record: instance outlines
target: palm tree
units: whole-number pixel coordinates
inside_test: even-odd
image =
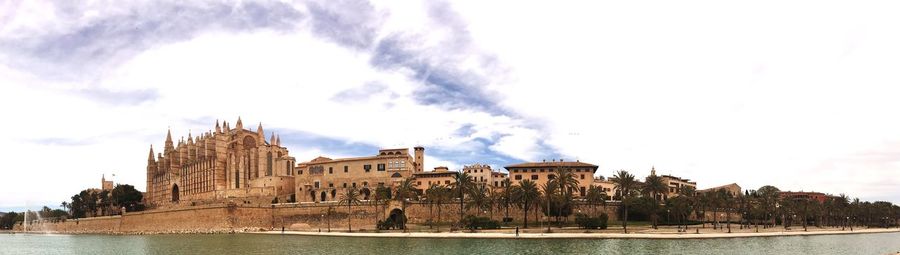
[[[571,170],[571,169],[560,167],[555,169],[552,175],[555,177],[551,179],[551,182],[555,182],[556,187],[562,199],[560,202],[560,206],[557,207],[557,223],[559,223],[559,217],[561,217],[563,208],[566,205],[571,203],[572,195],[574,191],[579,189],[578,183],[579,184],[578,180]],[[562,224],[560,224],[559,228],[562,228]]]
[[[537,184],[530,180],[523,180],[516,186],[511,186],[512,201],[521,208],[524,212],[524,228],[528,228],[528,213],[532,208],[534,206],[534,202],[538,200],[540,196],[540,193],[538,189]]]
[[[661,177],[656,175],[650,175],[645,178],[645,182],[642,188],[642,192],[647,195],[648,195],[658,201],[662,201],[662,197],[659,195],[667,192],[668,188]]]
[[[453,189],[454,193],[458,195],[459,203],[459,216],[460,222],[463,218],[464,214],[464,202],[465,194],[470,193],[474,188],[475,184],[473,178],[467,173],[460,171],[455,175],[454,179],[454,183],[451,184],[451,188]]]
[[[616,189],[620,192],[622,197],[621,202],[623,210],[623,221],[622,221],[624,232],[627,233],[628,204],[630,201],[631,194],[638,184],[633,175],[624,170],[620,170],[610,179],[615,185]]]
[[[470,191],[469,196],[469,200],[466,204],[466,209],[470,209],[474,208],[477,216],[480,216],[481,211],[487,209],[489,205],[489,198],[487,193],[490,192],[485,188],[487,187],[482,185],[476,187]]]
[[[401,224],[402,229],[406,230],[406,219],[405,214],[406,212],[407,200],[416,196],[416,184],[413,178],[408,178],[404,180],[397,186],[394,198],[400,202],[402,210],[404,215],[401,219]]]
[[[585,199],[587,203],[591,206],[594,215],[596,218],[596,205],[603,205],[605,210],[607,195],[601,188],[597,186],[591,185],[588,190]]]
[[[547,219],[547,232],[550,233],[550,222],[549,222],[551,215],[550,211],[551,209],[552,199],[555,194],[556,186],[557,188],[556,182],[549,181],[542,185],[541,186],[544,200],[546,201],[546,205],[545,212]]]
[[[382,184],[379,184],[376,189],[374,199],[373,201],[376,208],[380,205],[382,206],[381,213],[381,219],[377,220],[382,220],[385,218],[384,213],[387,205],[387,201],[391,199],[392,195],[391,189],[386,187]]]
[[[327,224],[327,232],[330,232],[331,230],[330,225],[330,220],[333,214],[334,216],[335,212],[335,209],[333,205],[331,204],[329,204],[325,215]]]
[[[430,187],[427,193],[428,198],[431,202],[437,206],[438,212],[437,230],[440,231],[439,227],[440,227],[441,218],[442,212],[442,205],[448,201],[449,196],[449,192],[447,188],[441,185],[434,185]]]
[[[500,200],[501,204],[505,207],[505,215],[504,220],[509,218],[509,208],[512,202],[512,193],[511,182],[509,178],[507,178],[502,181],[501,182],[501,187],[503,188],[503,192],[501,193]]]
[[[430,229],[434,224],[433,223],[433,208],[436,203],[436,201],[440,195],[440,191],[438,190],[442,189],[440,185],[438,184],[433,184],[426,190],[424,198],[427,202],[429,205],[429,222],[431,222],[432,223],[428,225]]]
[[[352,232],[351,222],[352,214],[352,205],[358,205],[361,203],[360,194],[354,186],[350,188],[346,189],[339,202],[339,205],[346,205],[348,208],[348,232]]]

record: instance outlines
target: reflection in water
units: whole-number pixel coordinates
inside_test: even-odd
[[[588,254],[884,254],[900,251],[900,233],[775,237],[677,240],[617,239],[451,239],[324,237],[311,237],[291,235],[224,234],[212,235],[154,235],[132,236],[81,235],[42,235],[8,234],[0,235],[0,254],[474,254],[548,254],[555,253]]]

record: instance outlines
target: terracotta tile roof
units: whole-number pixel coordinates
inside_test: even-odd
[[[599,166],[591,164],[577,161],[575,162],[566,162],[552,161],[550,162],[528,162],[510,165],[503,167],[508,169],[511,168],[539,168],[558,167],[562,166],[563,167],[590,167],[595,169]]]

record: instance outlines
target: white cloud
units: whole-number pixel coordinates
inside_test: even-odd
[[[153,5],[109,7],[105,4],[49,8],[42,2],[11,4],[19,11],[0,14],[0,61],[0,104],[9,123],[0,128],[2,149],[9,178],[21,180],[0,187],[0,206],[61,201],[82,188],[95,186],[100,174],[117,172],[117,180],[143,188],[146,153],[150,143],[160,147],[168,126],[176,137],[211,129],[214,119],[243,117],[245,126],[253,128],[261,120],[267,130],[294,130],[343,142],[378,147],[428,146],[426,170],[442,164],[453,168],[498,157],[533,160],[556,156],[599,164],[601,176],[625,168],[643,177],[654,164],[660,172],[691,178],[703,187],[736,182],[748,189],[771,183],[784,189],[814,190],[896,201],[900,194],[891,184],[900,183],[900,159],[869,156],[894,152],[900,137],[895,84],[900,82],[898,19],[893,3],[861,4],[757,2],[745,4],[715,2],[641,5],[636,3],[518,3],[515,9],[500,3],[455,2],[447,7],[438,3],[374,3],[370,21],[347,41],[306,18],[294,29],[235,29],[224,26],[201,26],[184,38],[157,41],[161,35],[139,48],[116,49],[129,54],[100,54],[104,59],[65,59],[90,64],[117,63],[113,66],[81,67],[97,74],[68,76],[76,79],[59,79],[42,76],[41,65],[21,65],[18,39],[34,42],[49,36],[76,32],[96,21]],[[406,63],[386,67],[372,64],[379,41],[394,38],[405,39],[399,53],[412,54]],[[430,92],[439,102],[422,101],[423,89],[435,87],[421,76],[423,66],[443,72],[456,83]],[[296,158],[360,156],[311,144],[289,148]],[[373,45],[362,47],[371,31]]]

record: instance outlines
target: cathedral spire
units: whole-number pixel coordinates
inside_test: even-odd
[[[151,143],[150,148],[148,160],[149,161],[155,161],[153,148]]]
[[[280,146],[280,135],[278,135],[277,137],[276,135],[275,141],[275,145]]]
[[[264,140],[265,138],[265,136],[262,124],[260,122],[257,129],[258,136],[259,138]]]
[[[171,149],[174,149],[174,145],[172,139],[171,133],[171,129],[169,129],[167,135],[165,143],[165,152],[167,152]]]
[[[276,143],[276,136],[274,132],[273,132],[270,139],[270,144],[274,145],[278,145]]]
[[[222,132],[220,127],[219,122],[220,121],[216,120],[215,132],[217,133],[221,133]]]
[[[236,124],[236,129],[241,130],[243,129],[242,121],[240,116],[239,116],[237,121]]]

